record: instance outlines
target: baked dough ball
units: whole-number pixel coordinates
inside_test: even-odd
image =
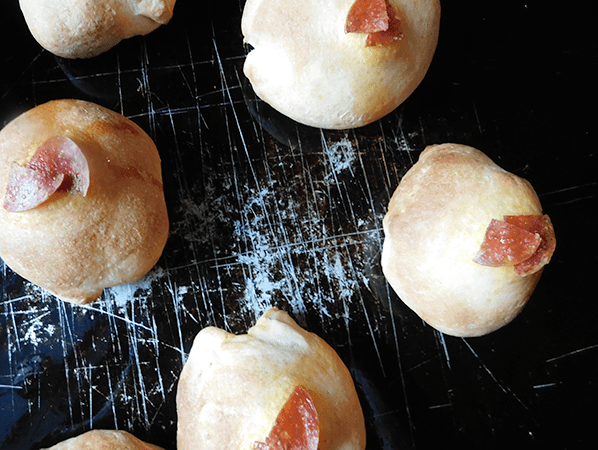
[[[169,226],[162,184],[160,157],[153,141],[140,127],[121,115],[92,103],[74,100],[57,100],[35,107],[10,122],[0,133],[0,256],[9,267],[20,275],[64,300],[83,303],[97,299],[105,288],[137,280],[152,268],[159,258],[166,243]],[[78,152],[66,162],[82,160],[86,165],[88,185],[84,193],[65,189],[63,183],[40,198],[36,194],[45,192],[48,183],[35,184],[36,178],[15,178],[13,174],[28,170],[36,159],[49,164],[55,158],[47,144],[58,141],[66,144],[61,147]],[[17,211],[21,197],[28,196],[37,201]],[[17,208],[11,207],[10,200],[17,201]],[[39,158],[42,149],[49,150]]]
[[[162,448],[151,444],[145,443],[129,433],[124,431],[108,430],[91,430],[79,436],[67,440],[49,448],[46,450],[163,450]]]
[[[350,373],[337,354],[324,340],[300,327],[283,311],[270,308],[246,334],[236,336],[215,327],[205,328],[196,336],[188,359],[181,374],[177,394],[177,411],[178,415],[177,448],[183,450],[200,448],[204,450],[255,450],[255,443],[266,443],[280,412],[299,385],[309,394],[317,412],[319,426],[319,450],[344,449],[365,449],[365,428],[363,414]],[[315,449],[318,443],[289,448]]]
[[[96,56],[112,48],[124,39],[139,35],[146,35],[171,19],[176,0],[105,0],[99,1],[77,0],[20,0],[20,6],[27,24],[33,36],[42,47],[54,54],[66,58],[87,58]]]
[[[365,32],[347,32],[347,17],[356,0],[310,0],[299,2],[292,0],[247,0],[242,17],[242,32],[246,42],[253,47],[244,63],[244,72],[250,81],[256,94],[275,109],[298,122],[311,126],[332,129],[342,129],[362,126],[381,118],[395,109],[413,92],[422,80],[431,62],[438,41],[440,14],[440,0],[388,0],[400,22],[398,38],[383,45],[367,45],[369,34]]]
[[[392,197],[383,223],[385,235],[382,257],[382,268],[387,279],[402,301],[430,325],[444,333],[456,336],[479,336],[492,332],[513,320],[523,308],[534,290],[542,272],[542,266],[548,262],[556,244],[552,227],[547,216],[543,216],[539,199],[529,182],[502,169],[481,152],[471,147],[453,144],[427,146],[417,162],[405,175]],[[523,246],[506,234],[494,241],[490,240],[493,228],[490,224],[510,226],[506,221],[509,217],[542,224],[543,231],[534,231],[529,234],[532,239],[542,239],[529,248]],[[480,263],[489,242],[503,249],[494,249],[500,263]],[[527,258],[522,262],[510,261],[513,253],[520,258]],[[525,230],[514,230],[522,235]]]

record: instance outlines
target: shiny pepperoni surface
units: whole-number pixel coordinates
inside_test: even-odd
[[[515,265],[531,257],[537,250],[541,242],[541,238],[539,234],[531,232],[512,224],[505,222],[493,219],[487,229],[484,240],[482,244],[479,252],[474,261],[480,264],[493,267],[498,267],[508,265]]]
[[[346,25],[346,32],[371,33],[375,33],[381,31],[387,30],[389,26],[389,18],[387,12],[387,4],[385,0],[356,0],[348,14]]]
[[[400,21],[394,9],[387,0],[356,0],[349,11],[345,28],[348,33],[369,33],[366,42],[366,46],[383,46],[388,44],[403,37],[403,33]]]
[[[75,142],[65,136],[56,136],[45,141],[36,151],[29,163],[23,167],[14,162],[11,167],[3,206],[9,212],[19,212],[29,210],[45,202],[54,192],[61,190],[85,196],[89,187],[89,170],[86,158]]]
[[[531,215],[521,215],[519,216],[505,216],[504,219],[507,223],[513,224],[532,232],[539,234],[542,239],[541,243],[536,252],[529,258],[515,266],[516,273],[522,276],[528,275],[536,272],[549,263],[556,248],[556,238],[553,225],[548,215],[539,216]]]
[[[319,423],[317,411],[310,396],[304,388],[297,386],[281,410],[271,431],[265,443],[256,442],[254,448],[257,450],[317,450],[319,441]]]
[[[493,219],[488,227],[479,252],[474,259],[476,263],[487,266],[496,267],[512,265],[518,275],[525,276],[536,272],[549,262],[556,247],[556,240],[553,226],[548,215],[519,215],[517,216],[504,216],[504,221]]]

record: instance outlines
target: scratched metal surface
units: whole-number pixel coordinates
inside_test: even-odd
[[[39,449],[92,428],[120,428],[167,449],[175,449],[177,379],[195,333],[208,324],[243,333],[269,305],[286,309],[303,326],[325,338],[337,350],[354,375],[366,417],[369,449],[484,447],[501,448],[516,443],[547,448],[585,448],[593,442],[598,388],[597,288],[594,278],[598,265],[595,229],[597,187],[595,108],[579,107],[595,98],[597,9],[589,2],[573,0],[563,9],[548,9],[542,3],[518,1],[445,2],[439,48],[428,76],[413,96],[391,115],[372,125],[352,131],[323,131],[295,125],[256,99],[241,71],[246,52],[239,28],[243,1],[178,1],[173,22],[144,38],[133,38],[104,55],[89,61],[64,61],[40,49],[27,30],[15,0],[5,3],[0,80],[0,125],[33,106],[52,99],[72,97],[93,101],[130,117],[150,134],[160,150],[171,225],[170,237],[158,265],[140,282],[107,290],[101,300],[86,306],[66,305],[20,278],[0,261],[0,449]],[[478,146],[505,168],[531,180],[557,229],[558,250],[525,311],[511,325],[483,338],[459,339],[437,333],[412,314],[389,289],[378,266],[383,237],[381,221],[393,189],[427,144],[453,141]]]

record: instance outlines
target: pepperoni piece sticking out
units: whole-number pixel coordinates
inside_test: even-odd
[[[530,215],[521,215],[519,216],[504,216],[504,222],[493,219],[487,229],[485,237],[480,249],[473,261],[479,264],[493,267],[508,266],[514,266],[516,273],[522,277],[536,272],[550,261],[556,246],[556,241],[553,226],[548,216]]]
[[[403,38],[403,32],[400,21],[391,5],[387,1],[387,12],[389,25],[387,29],[374,33],[370,33],[366,41],[366,46],[383,46],[389,44],[394,41],[399,40]]]
[[[387,30],[389,26],[389,17],[388,17],[386,0],[356,0],[349,11],[346,23],[346,32],[369,33],[374,33]]]
[[[548,215],[539,216],[535,215],[522,215],[518,216],[504,216],[505,222],[515,225],[528,231],[539,234],[542,239],[542,241],[536,252],[529,258],[515,266],[516,274],[523,276],[533,274],[549,263],[556,248],[556,239],[553,225]]]
[[[57,190],[64,180],[64,174],[53,175],[47,172],[39,171],[27,167],[23,167],[13,162],[9,175],[7,190],[5,198],[4,208],[10,212],[19,212],[27,210],[44,202]]]
[[[528,231],[517,226],[509,223],[492,219],[492,220],[486,231],[486,235],[479,252],[474,259],[475,262],[486,266],[497,267],[508,265],[515,265],[531,257],[537,250],[541,242],[541,235]]]
[[[300,386],[296,386],[290,397],[281,410],[269,435],[266,439],[266,443],[256,442],[254,446],[255,450],[317,450],[319,441],[319,425],[318,414],[311,398],[305,389]]]
[[[366,46],[382,46],[390,43],[403,37],[401,24],[393,8],[387,0],[356,0],[348,14],[345,27],[346,32],[368,33],[368,37],[366,41]]]
[[[37,150],[27,165],[23,167],[16,163],[12,165],[9,176],[5,198],[4,207],[8,212],[19,212],[29,210],[43,203],[56,191],[64,191],[85,196],[89,187],[89,170],[87,160],[77,144],[65,136],[56,136],[45,141]]]

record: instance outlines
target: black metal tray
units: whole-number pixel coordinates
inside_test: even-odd
[[[541,2],[505,1],[444,1],[439,47],[427,77],[414,94],[392,114],[367,127],[344,131],[326,131],[301,126],[282,116],[257,99],[241,70],[247,50],[239,30],[243,1],[178,1],[172,22],[149,35],[125,41],[104,55],[85,61],[63,60],[43,51],[30,35],[15,0],[5,3],[0,79],[0,126],[33,106],[58,98],[79,98],[95,102],[132,118],[155,140],[161,155],[171,234],[159,264],[139,283],[107,289],[101,300],[83,307],[65,304],[20,278],[0,261],[0,449],[39,449],[92,428],[120,428],[167,449],[176,448],[176,383],[194,335],[204,326],[215,325],[236,333],[245,332],[269,305],[288,311],[300,325],[322,336],[336,349],[353,373],[366,417],[369,450],[408,448],[505,448],[513,443],[546,448],[588,448],[594,441],[598,387],[597,287],[594,278],[598,263],[596,236],[597,189],[595,86],[597,71],[596,8],[593,3],[575,0],[554,9]],[[557,230],[558,248],[528,306],[512,324],[487,336],[468,340],[445,336],[426,325],[391,292],[381,273],[379,260],[383,237],[381,222],[391,193],[427,144],[456,142],[477,146],[504,168],[532,182]]]

